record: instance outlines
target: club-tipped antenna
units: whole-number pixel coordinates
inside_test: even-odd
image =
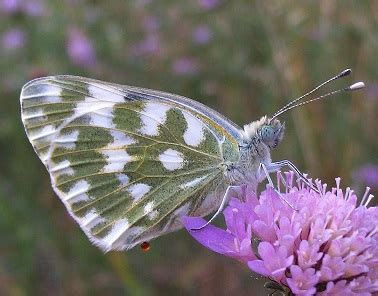
[[[362,82],[356,82],[349,86],[338,90],[333,91],[309,100],[292,105],[292,104],[289,106],[283,109],[279,112],[276,112],[274,116],[271,119],[271,120],[285,112],[286,112],[294,108],[308,104],[334,95],[339,93],[344,92],[352,91],[361,89],[365,87],[365,84]]]
[[[280,114],[281,114],[286,111],[284,110],[289,110],[288,108],[304,98],[308,96],[325,85],[333,81],[346,76],[350,75],[352,71],[349,68],[342,71],[338,74],[324,82],[319,85],[313,89],[296,99],[295,99],[288,103],[276,112],[273,114],[272,119],[276,117]]]

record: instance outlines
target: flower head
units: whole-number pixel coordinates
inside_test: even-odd
[[[26,35],[23,31],[19,29],[13,28],[14,29],[10,29],[4,33],[1,39],[1,43],[3,48],[8,51],[16,50],[17,49],[21,48],[25,45],[26,39]]]
[[[292,174],[286,174],[286,193],[279,194],[271,188],[267,188],[258,198],[252,190],[246,188],[238,198],[234,197],[224,212],[227,229],[225,230],[212,226],[207,227],[202,230],[189,230],[199,226],[200,218],[187,217],[183,219],[185,226],[196,240],[210,249],[222,254],[246,263],[251,270],[261,274],[291,290],[296,295],[303,295],[349,293],[366,294],[378,292],[378,207],[366,207],[372,197],[366,190],[362,203],[357,206],[357,197],[348,187],[344,193],[340,186],[340,178],[336,179],[336,187],[327,191],[326,186],[316,181],[319,193],[307,187],[300,181],[294,187]]]
[[[79,66],[88,67],[94,66],[96,59],[96,53],[93,45],[91,40],[79,29],[74,28],[69,30],[68,34],[67,43],[67,47],[66,47],[68,55],[73,63]]]
[[[355,180],[365,185],[369,186],[373,188],[378,188],[378,165],[371,164],[367,164],[360,167],[355,171],[354,170],[353,176]]]
[[[24,2],[24,10],[25,14],[31,17],[40,17],[46,14],[46,9],[45,5],[42,1],[38,0],[29,0]]]
[[[39,0],[0,0],[0,10],[9,15],[20,13],[22,13],[30,17],[39,17],[45,14],[45,6],[43,2]]]
[[[0,5],[0,10],[8,14],[11,14],[19,12],[21,9],[22,4],[20,0],[1,0]]]
[[[161,43],[159,35],[155,34],[156,33],[152,33],[150,34],[149,34],[143,39],[135,44],[134,43],[131,47],[131,51],[133,55],[138,56],[148,56],[159,53],[159,52],[161,48]]]
[[[199,25],[201,26],[196,27],[192,35],[193,41],[198,44],[204,44],[208,43],[211,39],[213,34],[212,35],[212,31],[208,27],[204,25]]]
[[[196,74],[198,71],[199,66],[197,60],[193,58],[187,57],[183,57],[177,59],[173,61],[171,68],[172,68],[172,72],[177,75],[189,75]]]
[[[206,10],[209,10],[214,8],[219,5],[220,0],[199,0],[199,3],[202,8]]]

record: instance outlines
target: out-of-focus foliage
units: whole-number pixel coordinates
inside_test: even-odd
[[[377,170],[354,177],[354,173],[364,167],[377,168],[377,124],[378,70],[377,63],[378,41],[378,1],[291,1],[161,0],[107,1],[51,0],[0,0],[0,234],[0,292],[13,295],[103,295],[178,295],[256,295],[263,285],[261,280],[237,263],[217,256],[200,247],[183,231],[153,241],[151,250],[145,254],[137,248],[127,253],[103,254],[91,245],[51,190],[48,176],[26,139],[19,116],[19,92],[25,82],[38,76],[64,73],[86,76],[117,83],[134,85],[176,93],[199,100],[223,113],[240,125],[275,111],[290,99],[297,96],[346,67],[352,67],[354,79],[364,80],[369,87],[364,90],[298,109],[283,116],[287,129],[285,140],[272,155],[275,160],[290,159],[302,170],[331,183],[336,176],[341,176],[346,184],[351,184],[362,193],[365,180],[377,180]],[[343,87],[348,82],[338,81],[328,88]],[[370,184],[373,188],[377,195],[377,184]]]

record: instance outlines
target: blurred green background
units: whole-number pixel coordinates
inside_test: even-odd
[[[351,186],[361,195],[368,184],[377,195],[378,174],[377,143],[378,51],[378,1],[331,1],[171,0],[98,1],[60,0],[0,0],[0,263],[0,295],[259,295],[264,282],[239,263],[212,253],[201,247],[183,231],[166,236],[152,242],[150,251],[146,253],[137,248],[128,252],[103,254],[92,245],[70,217],[50,187],[48,174],[34,153],[24,133],[19,114],[19,92],[24,83],[39,76],[58,74],[70,74],[86,76],[116,83],[133,85],[176,93],[199,100],[226,115],[240,125],[273,113],[286,102],[347,67],[354,69],[353,77],[335,83],[327,89],[339,88],[354,80],[363,80],[368,85],[365,90],[347,94],[291,112],[282,117],[286,122],[286,138],[273,154],[273,160],[290,159],[302,170],[332,185],[336,176],[341,176],[344,186]]]

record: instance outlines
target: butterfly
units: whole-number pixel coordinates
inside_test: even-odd
[[[181,216],[204,216],[217,211],[205,226],[213,220],[226,204],[231,191],[239,189],[244,184],[255,186],[267,177],[270,183],[269,173],[287,165],[305,179],[298,169],[289,161],[271,162],[271,152],[283,139],[285,127],[276,117],[290,109],[325,96],[299,103],[303,96],[287,104],[271,117],[264,116],[242,128],[212,109],[196,101],[176,95],[137,87],[119,85],[76,76],[61,75],[40,78],[30,81],[23,87],[20,98],[21,104],[21,115],[27,136],[37,154],[49,172],[53,189],[72,216],[93,244],[106,252],[112,250],[126,250],[164,234],[182,228]],[[353,90],[363,87],[363,83],[359,82],[343,90]],[[348,75],[349,68],[326,82]]]

